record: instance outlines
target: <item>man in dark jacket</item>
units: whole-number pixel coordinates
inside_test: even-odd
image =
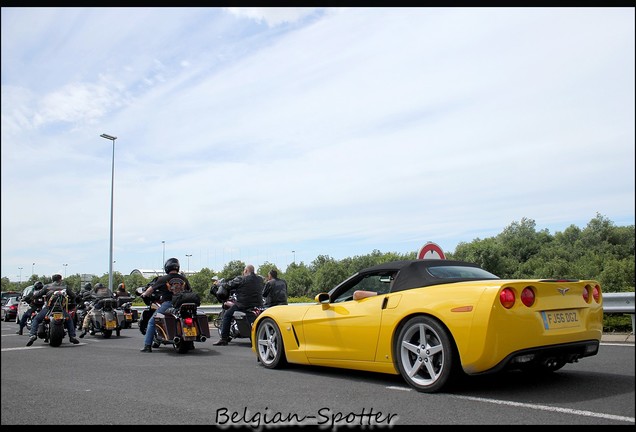
[[[40,324],[48,312],[48,301],[55,292],[59,290],[66,290],[67,295],[70,303],[75,299],[75,293],[66,286],[62,281],[62,277],[59,273],[52,276],[52,283],[46,285],[40,290],[32,295],[34,299],[45,297],[45,303],[42,309],[33,320],[30,332],[30,337],[26,346],[31,346],[37,339],[37,331]],[[73,321],[65,310],[65,324],[68,331],[69,341],[74,344],[79,344],[80,341],[76,338],[75,326]]]
[[[159,308],[154,311],[152,316],[149,318],[146,330],[144,342],[144,347],[139,351],[144,352],[152,352],[152,345],[155,332],[155,317],[157,313],[163,313],[172,307],[173,292],[178,291],[191,291],[191,287],[187,277],[179,273],[180,267],[180,263],[177,258],[169,258],[164,264],[165,275],[160,277],[140,295],[143,297],[149,297],[154,291],[161,296],[162,302]]]
[[[38,291],[44,287],[41,281],[37,281],[34,285],[33,290],[30,295],[26,296],[21,300],[29,304],[29,308],[23,313],[19,322],[19,329],[16,333],[20,335],[23,335],[23,330],[26,325],[28,318],[30,318],[34,311],[42,308],[44,304],[44,298],[34,298],[34,294]]]
[[[237,299],[235,303],[227,310],[223,316],[221,327],[221,338],[212,345],[223,346],[227,345],[229,341],[230,326],[235,311],[246,311],[254,307],[262,307],[263,303],[262,295],[263,285],[263,280],[261,276],[255,274],[255,270],[253,265],[249,264],[243,269],[243,275],[235,278],[228,282],[223,282],[215,281],[215,282],[209,293],[213,293],[214,286],[218,284],[228,289],[229,292],[235,291]]]
[[[262,295],[265,300],[264,307],[269,307],[277,305],[288,305],[287,294],[287,285],[285,280],[278,278],[277,270],[271,269],[268,273],[267,281]]]

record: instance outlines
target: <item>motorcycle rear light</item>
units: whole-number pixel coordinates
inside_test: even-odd
[[[193,326],[194,322],[193,324],[193,319],[190,317],[188,317],[184,319],[184,322],[186,326]]]

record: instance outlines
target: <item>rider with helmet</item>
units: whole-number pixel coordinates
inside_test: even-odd
[[[83,338],[88,331],[91,316],[90,312],[95,309],[98,310],[103,308],[103,300],[113,298],[114,296],[111,290],[103,285],[102,283],[97,283],[92,291],[88,297],[83,300],[88,301],[92,301],[93,302],[91,306],[87,311],[82,324],[79,329],[84,331],[78,337]]]
[[[160,294],[162,302],[159,308],[155,310],[153,314],[148,321],[143,348],[140,352],[152,352],[152,346],[155,330],[155,317],[157,313],[163,313],[172,307],[172,303],[173,287],[180,285],[185,285],[185,291],[192,291],[188,279],[183,275],[179,273],[180,268],[180,264],[177,258],[169,258],[164,265],[164,270],[166,274],[160,277],[140,295],[143,297],[149,297],[152,293],[156,291],[155,295]]]
[[[62,277],[59,273],[52,275],[52,283],[46,285],[41,289],[33,294],[33,298],[36,299],[44,297],[47,302],[53,294],[53,293],[59,290],[66,289],[66,291],[69,301],[73,301],[75,297],[75,293],[66,286],[62,281]],[[48,312],[48,307],[46,301],[41,310],[33,320],[30,332],[30,337],[26,346],[31,346],[37,339],[37,331],[40,323],[41,323]],[[66,315],[65,324],[66,325],[70,342],[74,344],[79,344],[79,340],[76,338],[75,327],[72,319],[69,318],[66,311],[63,313]]]
[[[24,302],[28,303],[30,307],[25,312],[22,316],[19,322],[19,330],[15,333],[23,336],[23,330],[29,317],[31,316],[34,311],[42,307],[45,301],[41,298],[35,299],[34,294],[38,291],[43,288],[43,284],[41,281],[37,281],[34,285],[33,290],[30,295],[26,296],[22,299]]]

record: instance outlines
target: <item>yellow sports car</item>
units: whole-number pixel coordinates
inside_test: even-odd
[[[599,282],[592,280],[511,280],[501,279],[472,263],[439,259],[388,262],[359,271],[327,293],[317,294],[315,303],[293,304],[268,308],[258,316],[252,328],[252,349],[261,365],[268,368],[279,368],[289,363],[344,368],[401,375],[410,386],[419,391],[430,393],[439,391],[460,374],[474,375],[510,369],[520,369],[532,372],[553,372],[580,359],[597,354],[602,333],[602,296]]]

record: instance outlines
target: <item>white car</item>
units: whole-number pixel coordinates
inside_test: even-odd
[[[16,322],[19,323],[22,316],[30,307],[29,303],[25,302],[24,299],[28,296],[32,295],[34,289],[34,285],[31,285],[24,288],[20,297],[19,298],[19,302],[17,312]]]

